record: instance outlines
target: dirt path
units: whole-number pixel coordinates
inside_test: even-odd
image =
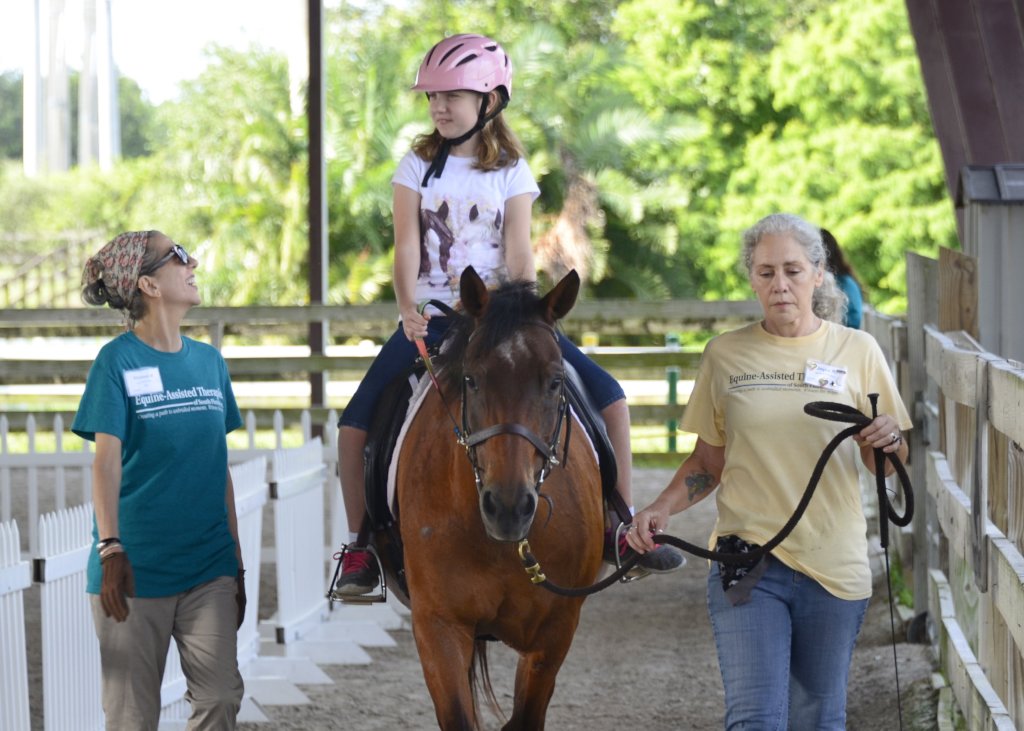
[[[724,709],[722,688],[704,596],[707,563],[691,558],[687,566],[672,575],[651,577],[628,585],[617,585],[587,600],[573,646],[562,670],[548,716],[548,729],[575,731],[613,731],[630,725],[650,731],[722,729]],[[368,667],[324,666],[336,685],[302,687],[312,701],[309,705],[268,708],[272,729],[388,731],[434,729],[436,724],[410,631],[392,632],[397,647],[369,651],[374,660]],[[878,584],[855,653],[849,689],[848,728],[854,731],[899,729],[891,639],[884,584]],[[934,698],[929,689],[931,666],[927,646],[897,644],[905,730],[922,731],[934,729]],[[709,533],[715,516],[711,501],[672,519],[671,533],[701,544]],[[490,650],[492,680],[503,709],[510,710],[515,654],[495,643]],[[638,470],[634,497],[641,508],[669,481],[670,470]],[[499,729],[502,723],[488,713],[486,729]],[[268,725],[242,724],[244,731],[266,731]]]

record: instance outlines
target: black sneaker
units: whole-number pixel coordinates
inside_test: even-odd
[[[377,586],[379,582],[379,571],[373,555],[370,551],[363,550],[347,551],[342,558],[342,572],[335,585],[334,593],[343,596],[360,596],[372,592]]]
[[[686,561],[685,556],[680,552],[669,546],[659,545],[655,549],[642,555],[637,565],[651,573],[667,573],[678,569],[685,565]],[[613,545],[613,531],[608,529],[605,535],[603,558],[606,563],[618,566]],[[629,547],[624,532],[620,532],[619,537],[619,564],[634,555],[633,549]]]

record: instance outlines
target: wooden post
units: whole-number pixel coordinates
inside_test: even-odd
[[[909,435],[910,459],[910,475],[919,500],[919,509],[913,523],[914,548],[913,555],[914,589],[914,612],[919,615],[928,610],[928,569],[939,564],[938,547],[932,544],[929,535],[938,531],[935,505],[924,488],[927,474],[925,456],[933,438],[929,404],[937,401],[937,389],[929,386],[925,367],[924,324],[937,322],[938,299],[937,294],[937,262],[912,252],[906,254],[908,303],[907,324],[907,349],[909,357],[910,394],[902,394],[905,403],[910,407],[914,425]]]

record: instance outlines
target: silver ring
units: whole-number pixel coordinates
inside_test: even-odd
[[[890,444],[895,444],[900,441],[900,435],[896,432],[892,432],[890,435]]]

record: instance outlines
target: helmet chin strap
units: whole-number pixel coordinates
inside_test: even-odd
[[[431,177],[440,178],[452,148],[467,141],[484,127],[486,123],[497,116],[508,105],[508,100],[503,94],[499,94],[499,102],[491,113],[487,114],[488,94],[483,94],[477,122],[469,131],[459,137],[450,139],[445,138],[442,142],[435,157],[428,168],[422,182],[422,187],[426,187]]]

